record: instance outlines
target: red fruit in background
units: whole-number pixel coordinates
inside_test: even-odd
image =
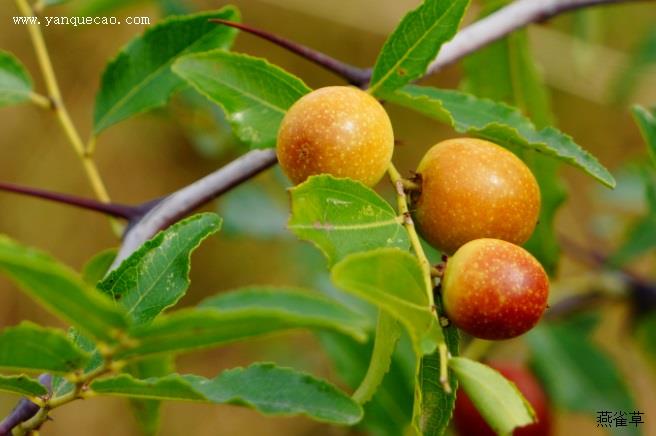
[[[551,431],[551,415],[547,397],[538,381],[527,368],[515,363],[506,363],[496,362],[488,365],[496,369],[510,381],[514,383],[534,409],[538,420],[536,423],[516,429],[513,433],[514,436],[549,436]],[[460,436],[495,436],[495,432],[489,427],[463,390],[458,389],[453,419],[454,426]]]

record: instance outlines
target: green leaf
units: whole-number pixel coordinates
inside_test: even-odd
[[[130,403],[132,411],[136,418],[142,433],[147,436],[154,436],[158,433],[160,417],[161,401],[150,399],[131,398]],[[173,358],[169,355],[163,355],[137,361],[130,364],[127,368],[126,372],[138,379],[145,379],[153,377],[163,377],[175,372]]]
[[[219,404],[231,404],[249,407],[267,415],[278,415],[289,416],[302,414],[319,421],[349,425],[357,423],[362,418],[362,408],[345,394],[332,385],[307,374],[265,363],[256,363],[247,368],[238,368],[225,371],[212,380],[192,375],[172,375],[158,379],[138,380],[126,375],[94,381],[90,389],[99,394],[124,396],[155,399],[197,401]]]
[[[363,328],[364,323],[354,314],[330,300],[296,290],[265,288],[252,288],[207,300],[200,308],[185,309],[159,317],[149,325],[135,327],[130,334],[139,342],[137,346],[119,354],[123,357],[185,351],[221,345],[266,334],[301,328],[325,329],[343,333],[361,341],[366,340],[366,333]]]
[[[221,220],[217,215],[210,213],[202,213],[179,222],[159,233],[135,252],[98,284],[98,288],[120,302],[134,322],[139,324],[149,322],[165,309],[176,304],[185,293],[189,285],[190,256],[203,240],[220,229]]]
[[[463,389],[486,421],[495,432],[500,435],[510,435],[514,428],[524,426],[534,422],[534,412],[531,407],[514,384],[505,379],[499,372],[483,364],[461,357],[454,357],[449,360],[449,366],[455,373]]]
[[[78,348],[68,337],[65,332],[57,329],[45,328],[29,322],[25,321],[17,326],[6,328],[0,332],[0,368],[19,371],[46,371],[54,373],[68,373],[84,367],[90,356]]]
[[[415,400],[413,416],[413,424],[422,436],[434,436],[443,435],[452,416],[455,404],[455,395],[458,385],[458,381],[453,371],[449,371],[449,382],[452,392],[446,393],[440,381],[440,356],[438,351],[423,357],[419,363],[418,372],[416,376],[417,381],[415,387]],[[449,353],[453,356],[457,356],[459,351],[459,334],[457,329],[453,324],[443,329]]]
[[[471,95],[457,91],[410,85],[388,96],[389,100],[451,125],[458,132],[484,138],[504,146],[511,146],[530,149],[558,159],[584,171],[605,185],[611,188],[615,186],[615,180],[605,167],[600,164],[597,159],[574,142],[571,138],[551,126],[538,131],[531,122],[512,107],[486,99],[479,99]]]
[[[208,21],[211,17],[234,21],[239,19],[238,11],[230,6],[217,11],[200,13],[192,15],[171,17],[154,26],[147,29],[144,34],[133,39],[107,66],[103,74],[94,112],[94,134],[98,134],[105,129],[125,119],[158,107],[165,105],[170,95],[182,87],[185,83],[171,71],[171,65],[178,57],[191,53],[200,52],[216,48],[228,48],[233,41],[237,31],[226,26],[219,26]]]
[[[647,145],[653,164],[656,165],[656,108],[648,109],[637,105],[632,107],[632,113],[635,121],[639,128],[644,140]]]
[[[406,15],[386,41],[378,57],[372,73],[370,92],[376,95],[383,96],[419,78],[425,73],[428,66],[437,54],[443,43],[451,39],[456,33],[470,0],[425,0],[419,7]]]
[[[84,373],[88,373],[99,368],[102,364],[104,360],[97,347],[95,342],[81,333],[76,328],[70,328],[67,337],[74,343],[76,347],[85,352],[90,356],[82,371]],[[54,374],[52,377],[52,398],[57,397],[72,392],[74,388],[74,383],[65,376]]]
[[[576,318],[566,323],[558,324],[541,324],[526,335],[531,352],[531,366],[544,385],[549,397],[558,407],[569,411],[584,412],[594,417],[600,411],[606,410],[617,411],[634,411],[636,406],[625,383],[624,379],[615,366],[610,356],[603,352],[591,341],[590,337],[595,320],[591,319],[592,325],[586,318]],[[623,427],[616,433],[627,434],[639,434],[637,430]],[[585,325],[580,322],[585,320]]]
[[[519,30],[465,58],[464,65],[467,78],[465,88],[478,97],[482,97],[515,105],[531,118],[539,129],[553,123],[548,93],[541,76],[531,54],[526,30]],[[524,247],[536,257],[550,275],[555,274],[560,252],[554,226],[556,212],[566,199],[566,192],[562,183],[558,177],[558,162],[529,149],[513,147],[513,151],[527,164],[535,176],[540,187],[542,201],[538,223],[530,239]],[[509,3],[508,1],[487,1],[482,17]]]
[[[331,277],[336,286],[363,299],[383,310],[402,323],[408,331],[418,354],[427,354],[434,350],[442,334],[429,305],[421,268],[416,258],[409,253],[395,248],[385,248],[350,255],[333,267]]]
[[[311,176],[306,182],[291,189],[291,217],[288,224],[289,229],[301,239],[310,241],[322,251],[331,265],[354,253],[372,250],[377,248],[392,247],[407,249],[410,245],[406,231],[392,206],[372,190],[361,183],[350,179],[338,179],[328,175]]]
[[[126,329],[127,323],[124,312],[103,295],[87,285],[73,270],[59,263],[44,253],[25,247],[4,236],[0,236],[0,270],[9,276],[31,297],[58,316],[74,325],[95,338],[110,343],[115,343],[118,332]]]
[[[41,385],[38,381],[25,375],[18,375],[14,376],[0,376],[0,391],[19,394],[20,395],[35,397],[46,395],[48,392],[45,387]]]
[[[207,52],[183,57],[174,64],[173,71],[193,86],[203,95],[222,107],[238,138],[254,148],[274,147],[276,143],[277,133],[284,114],[291,105],[310,90],[300,79],[269,63],[262,59],[221,50],[214,50]]]
[[[117,248],[109,248],[111,249],[103,250],[95,255],[84,264],[82,271],[82,279],[88,284],[95,287],[105,276],[109,270],[117,254]]]
[[[385,312],[379,311],[374,347],[372,352],[369,366],[366,374],[352,397],[358,404],[363,404],[371,400],[390,368],[396,344],[400,336],[401,331],[397,321]]]
[[[0,107],[17,104],[29,100],[33,87],[32,81],[28,73],[25,68],[15,56],[8,52],[0,50]]]

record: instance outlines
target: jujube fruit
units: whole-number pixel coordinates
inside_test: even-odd
[[[494,362],[489,365],[498,371],[509,380],[514,383],[534,409],[538,421],[525,427],[515,429],[512,436],[549,436],[551,429],[551,412],[547,397],[538,381],[528,369],[518,364],[502,362]],[[455,428],[460,436],[495,436],[495,432],[487,424],[463,389],[458,389],[453,419]]]
[[[484,339],[499,340],[512,338],[522,334],[531,329],[539,320],[547,305],[549,283],[547,275],[538,261],[523,248],[505,241],[494,239],[477,239],[462,246],[447,262],[442,281],[442,294],[444,310],[450,321],[459,328],[473,336]]]
[[[327,173],[337,177],[347,177],[360,181],[369,186],[373,186],[383,177],[391,161],[394,145],[394,137],[391,122],[385,110],[375,98],[363,91],[352,87],[334,86],[318,89],[304,96],[292,105],[282,121],[278,135],[277,154],[281,167],[295,185],[302,182],[312,175]]]
[[[511,152],[489,141],[470,138],[457,138],[438,143],[429,150],[419,164],[417,172],[421,177],[421,189],[415,205],[415,216],[421,235],[432,245],[450,255],[468,241],[481,238],[493,238],[505,240],[520,245],[529,239],[537,223],[541,203],[539,186],[529,168]]]

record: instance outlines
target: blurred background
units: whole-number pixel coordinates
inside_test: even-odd
[[[632,223],[647,212],[641,183],[634,162],[645,161],[646,149],[628,109],[634,103],[656,105],[656,6],[647,2],[591,9],[562,16],[530,28],[529,39],[533,54],[547,84],[556,125],[599,158],[618,177],[619,185],[613,194],[576,170],[560,169],[569,197],[555,219],[559,233],[596,252],[611,254],[619,246]],[[216,169],[246,150],[232,136],[220,111],[194,93],[186,91],[175,97],[169,107],[117,124],[98,138],[96,160],[113,200],[133,205],[168,193]],[[193,257],[190,289],[180,305],[192,305],[207,296],[236,287],[253,284],[289,284],[330,290],[320,254],[307,244],[298,242],[285,230],[288,208],[284,176],[273,168],[205,209],[218,211],[225,219],[224,231],[204,243]],[[333,0],[329,2],[297,0],[235,0],[244,22],[300,42],[358,66],[372,66],[385,38],[406,12],[421,3],[417,0]],[[93,196],[78,160],[51,112],[29,105],[0,109],[0,180],[89,197]],[[78,270],[94,253],[119,244],[103,215],[0,192],[0,233],[44,250]],[[144,30],[145,26],[51,26],[43,29],[67,106],[84,138],[90,133],[95,95],[104,66],[129,40]],[[164,404],[161,435],[328,435],[369,434],[365,431],[323,426],[302,418],[267,418],[245,408],[177,403]],[[271,360],[324,376],[347,390],[347,382],[338,373],[314,334],[298,333],[266,338],[177,358],[178,371],[214,376],[221,370],[257,360]],[[595,343],[614,360],[644,418],[643,434],[656,436],[656,374],[631,336],[631,315],[628,306],[617,302],[597,310],[602,320],[594,332]],[[127,403],[117,398],[76,402],[56,411],[43,433],[49,435],[139,435]],[[153,24],[167,13],[220,8],[222,1],[83,1],[70,2],[47,10],[46,15],[81,15],[149,16]],[[457,135],[450,128],[396,107],[388,107],[399,143],[394,159],[404,174],[415,168],[424,152],[437,141]],[[247,34],[239,34],[234,50],[264,57],[299,76],[312,88],[344,82],[298,57]],[[10,18],[18,13],[13,1],[0,2],[0,48],[14,53],[31,71],[37,92],[45,93],[25,26],[14,25]],[[0,328],[27,319],[50,325],[62,324],[23,295],[5,278],[0,276]],[[599,274],[566,250],[558,267],[551,299],[586,290]],[[593,415],[559,410],[555,435],[602,434]],[[463,78],[462,63],[449,67],[425,82],[443,88],[459,88]],[[502,343],[490,351],[495,358],[521,360],[527,351],[521,339]],[[629,267],[637,274],[656,280],[656,257],[653,250],[633,259]],[[9,412],[17,398],[0,394],[0,416]],[[481,10],[474,1],[465,20],[471,22]]]

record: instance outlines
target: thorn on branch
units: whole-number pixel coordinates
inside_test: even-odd
[[[370,69],[359,68],[329,56],[316,50],[290,40],[245,24],[219,19],[210,19],[209,21],[238,29],[273,43],[310,61],[338,75],[353,85],[364,89],[370,80],[371,73]]]

